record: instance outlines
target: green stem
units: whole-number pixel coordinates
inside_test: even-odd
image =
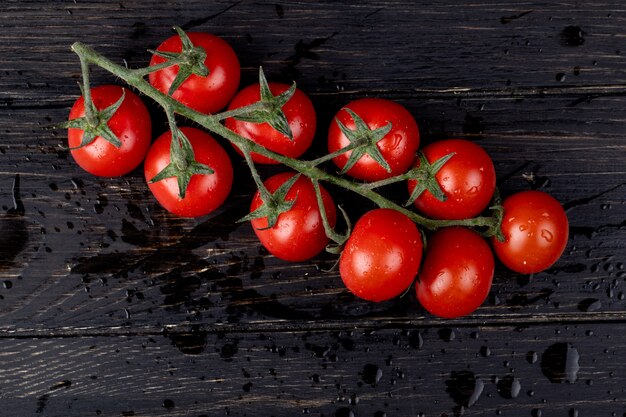
[[[265,204],[269,204],[272,199],[272,196],[265,186],[257,170],[249,150],[247,146],[243,146],[239,149],[241,150],[248,165],[251,174],[259,192],[262,200]]]
[[[267,103],[259,101],[249,105],[230,110],[219,113],[214,115],[218,120],[224,120],[228,118],[235,117],[242,115],[244,115],[256,110],[262,110],[267,108]]]
[[[378,188],[398,182],[406,180],[410,178],[410,174],[408,172],[403,174],[385,179],[370,183],[363,184],[364,187],[372,190]]]
[[[134,69],[132,70],[135,75],[142,78],[151,73],[165,69],[173,65],[178,65],[174,60],[170,60],[161,63],[142,68]]]
[[[312,166],[316,166],[333,159],[338,156],[355,148],[362,144],[356,142],[352,142],[348,145],[338,150],[315,159],[307,162]]]
[[[235,145],[250,152],[254,152],[274,160],[306,176],[315,181],[324,181],[363,196],[382,208],[389,208],[402,213],[421,226],[432,230],[444,227],[455,226],[482,227],[497,228],[497,219],[493,217],[480,217],[458,220],[440,220],[430,219],[407,209],[384,197],[363,184],[341,177],[330,174],[319,168],[313,162],[320,160],[308,161],[302,161],[285,156],[269,150],[262,146],[227,129],[220,121],[227,117],[232,117],[233,113],[226,112],[213,115],[204,114],[187,107],[165,94],[155,89],[135,70],[128,69],[111,61],[85,45],[79,42],[72,44],[72,50],[80,56],[81,61],[94,64],[100,67],[121,79],[155,101],[163,107],[183,116],[200,125],[209,131],[224,138]]]
[[[317,180],[311,180],[315,191],[317,202],[326,236],[337,244],[341,245],[347,240],[347,236],[342,236],[333,229],[328,220],[326,209],[321,192],[320,186]]]
[[[83,57],[79,55],[80,60],[82,77],[83,81],[83,89],[84,104],[85,116],[89,125],[94,128],[98,125],[97,114],[95,111],[95,106],[92,100],[90,85],[90,77],[89,66],[87,60]]]

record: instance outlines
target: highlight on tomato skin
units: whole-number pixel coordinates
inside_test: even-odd
[[[340,257],[340,275],[347,289],[360,298],[370,301],[379,302],[391,299],[404,293],[413,282],[418,272],[422,257],[423,244],[421,234],[415,223],[402,213],[391,209],[375,209],[366,213],[357,221]]]
[[[295,201],[291,209],[280,214],[276,224],[269,229],[267,216],[250,220],[252,227],[257,237],[262,244],[271,254],[280,259],[292,262],[308,260],[314,257],[324,250],[329,241],[324,229],[314,187],[310,179],[300,176],[285,195],[285,201]],[[336,221],[336,208],[331,195],[320,185],[322,199],[330,226],[334,228]],[[274,193],[278,188],[296,174],[292,172],[285,172],[274,175],[263,182],[269,193]],[[251,203],[250,212],[253,212],[264,204],[259,192],[257,191]]]
[[[569,237],[569,223],[565,211],[559,202],[553,197],[545,192],[533,190],[520,192],[512,195],[503,201],[504,215],[502,222],[502,231],[505,239],[502,243],[493,237],[492,242],[494,250],[498,258],[505,266],[514,271],[525,274],[541,272],[552,266],[560,257],[564,251]]]
[[[494,258],[488,243],[476,232],[464,227],[451,227],[437,230],[428,240],[427,249],[416,286],[416,292],[418,300],[425,309],[432,314],[444,318],[453,318],[469,315],[482,305],[489,293],[494,275]]]

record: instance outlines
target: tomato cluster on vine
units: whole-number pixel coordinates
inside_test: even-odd
[[[107,69],[127,76],[127,81],[164,105],[171,129],[151,143],[152,126],[147,109],[139,97],[127,88],[109,85],[90,88],[87,63],[100,64],[98,59],[87,60],[88,50],[81,48],[84,84],[83,94],[70,110],[68,141],[74,160],[87,171],[97,176],[119,176],[136,169],[142,162],[147,185],[161,206],[177,216],[198,217],[211,213],[227,200],[233,181],[232,162],[220,143],[206,131],[193,127],[178,127],[174,114],[206,113],[208,130],[226,138],[246,160],[259,190],[252,198],[249,214],[241,220],[249,220],[261,244],[274,256],[292,263],[312,259],[325,249],[339,253],[339,273],[347,289],[362,299],[379,303],[401,295],[414,285],[417,298],[426,310],[440,317],[451,318],[470,314],[483,303],[490,290],[494,274],[494,255],[511,270],[526,274],[544,271],[558,260],[568,241],[568,219],[561,205],[552,196],[540,191],[518,192],[499,202],[494,164],[485,150],[473,141],[454,138],[431,143],[421,149],[418,122],[404,106],[383,98],[356,99],[338,110],[326,133],[328,154],[311,161],[299,160],[318,134],[315,108],[305,93],[294,86],[267,81],[261,69],[258,83],[239,90],[240,66],[234,50],[220,37],[200,32],[186,34],[177,27],[177,33],[157,47],[147,68],[126,72],[106,62]],[[345,212],[319,182],[328,181],[365,196],[380,206],[365,213],[352,228]],[[375,189],[397,182],[406,183],[405,207],[376,194]],[[262,181],[254,165],[283,163],[296,170],[280,173]],[[339,209],[344,216],[347,230],[344,235],[335,231]],[[318,167],[331,159],[339,175],[329,174]]]

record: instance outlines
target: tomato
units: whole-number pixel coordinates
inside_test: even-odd
[[[446,197],[446,201],[439,201],[430,191],[426,190],[413,202],[416,208],[429,217],[437,219],[461,219],[474,217],[481,213],[489,204],[493,196],[496,183],[495,169],[492,160],[483,148],[469,141],[461,139],[451,139],[431,143],[421,150],[430,164],[451,153],[455,153],[443,166],[434,177]],[[409,195],[417,184],[417,180],[408,180]],[[419,167],[420,163],[418,159],[415,165]]]
[[[316,127],[316,114],[312,102],[301,90],[297,89],[293,95],[282,108],[292,133],[293,139],[289,138],[275,129],[267,123],[256,123],[238,120],[232,118],[226,119],[225,125],[229,129],[243,136],[272,151],[292,158],[296,158],[303,154],[310,146],[315,135]],[[228,111],[258,102],[260,98],[260,86],[258,83],[246,87],[238,93],[230,104]],[[289,89],[289,85],[272,82],[268,84],[272,95],[277,96]],[[252,158],[256,163],[275,164],[279,162],[256,153],[251,153]]]
[[[280,214],[274,227],[268,228],[268,218],[264,217],[251,220],[251,224],[259,240],[268,251],[278,258],[293,262],[306,260],[315,256],[323,250],[329,241],[324,229],[313,185],[309,178],[300,176],[286,194],[285,201],[295,201],[291,209]],[[334,227],[336,220],[336,208],[331,196],[324,188],[320,186],[324,206],[330,226]],[[284,183],[295,175],[294,173],[280,173],[269,178],[263,183],[269,192],[273,193]],[[255,211],[264,204],[258,191],[253,198],[250,210]]]
[[[200,163],[208,165],[215,173],[204,175],[193,175],[188,185],[184,199],[180,198],[177,177],[170,177],[154,183],[149,182],[170,163],[170,147],[172,136],[170,131],[164,133],[154,142],[149,151],[144,164],[145,178],[152,193],[162,206],[170,212],[183,217],[199,217],[210,213],[220,207],[230,193],[233,179],[233,169],[227,153],[213,137],[201,130],[189,127],[179,128],[188,139],[194,151],[195,160]]]
[[[378,302],[388,300],[401,294],[412,284],[420,266],[423,246],[420,232],[415,224],[406,215],[391,209],[376,209],[368,212],[359,219],[346,243],[340,258],[340,275],[347,288],[355,295],[366,300]]]
[[[236,54],[230,45],[219,37],[204,32],[190,32],[186,34],[194,46],[203,48],[207,54],[203,64],[208,68],[208,76],[204,77],[199,75],[193,74],[177,88],[172,97],[185,105],[203,113],[214,113],[226,107],[237,91],[240,80],[240,65]],[[180,69],[177,64],[149,74],[150,85],[167,94]],[[182,49],[182,43],[179,35],[173,35],[158,46],[157,51],[166,52],[175,52],[180,53]],[[166,59],[157,55],[153,55],[150,62],[151,66],[163,63]]]
[[[557,261],[565,249],[569,234],[569,226],[567,216],[563,208],[558,201],[548,194],[540,191],[524,191],[512,195],[503,201],[504,213],[502,224],[502,231],[505,238],[503,243],[494,238],[492,242],[496,255],[505,266],[517,272],[526,274],[539,272],[545,270]]]
[[[420,137],[417,123],[411,114],[401,105],[388,100],[377,98],[365,98],[352,101],[336,114],[336,118],[350,130],[355,130],[355,122],[345,108],[352,110],[364,121],[371,130],[382,128],[391,122],[392,128],[376,145],[385,161],[389,164],[392,172],[389,172],[368,154],[363,154],[347,172],[348,175],[354,178],[370,182],[387,178],[401,174],[407,171],[413,162],[420,142]],[[328,133],[328,149],[331,154],[349,145],[351,142],[341,130],[334,118]],[[343,153],[332,160],[340,168],[345,167],[353,150]]]
[[[101,176],[120,176],[133,170],[142,162],[150,146],[151,138],[151,122],[147,108],[138,96],[128,89],[113,85],[103,85],[91,89],[92,100],[97,110],[104,110],[118,101],[124,93],[124,99],[121,105],[107,122],[109,128],[121,142],[119,149],[99,135],[90,144],[71,151],[72,156],[81,168],[94,175]],[[83,138],[84,130],[69,127],[68,132],[68,144],[71,149],[80,146]],[[70,109],[69,120],[85,117],[84,97],[80,97]]]
[[[494,273],[494,258],[488,243],[476,232],[470,229],[461,227],[451,227],[436,231],[428,240],[426,253],[416,286],[417,298],[424,308],[432,314],[445,318],[454,318],[470,314],[484,302],[490,290]]]

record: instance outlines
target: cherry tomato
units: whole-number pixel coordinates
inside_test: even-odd
[[[381,165],[368,154],[364,154],[346,173],[354,178],[370,182],[387,178],[401,174],[407,171],[413,162],[420,142],[420,137],[417,123],[411,114],[401,105],[388,100],[377,98],[363,98],[351,102],[345,107],[356,113],[368,126],[372,130],[383,127],[391,122],[392,128],[377,144],[380,153],[391,168],[391,172],[387,172]],[[328,149],[331,154],[347,146],[351,143],[341,130],[334,118],[328,133]],[[350,130],[356,129],[354,121],[346,109],[341,109],[335,117]],[[344,167],[353,151],[348,151],[332,159],[339,168]]]
[[[378,302],[388,300],[401,294],[411,285],[417,274],[420,264],[423,246],[420,232],[415,224],[403,214],[391,209],[376,209],[366,213],[357,222],[348,240],[340,257],[340,275],[347,288],[355,295],[366,300]]]
[[[293,140],[276,130],[267,123],[255,123],[237,120],[233,118],[227,119],[225,123],[227,128],[277,153],[293,158],[297,158],[307,150],[313,141],[316,129],[316,114],[312,102],[301,90],[296,89],[294,94],[282,108],[292,132]],[[249,86],[240,91],[229,105],[229,110],[238,108],[255,103],[260,100],[260,87],[258,83]],[[268,83],[271,93],[276,96],[289,89],[289,85],[272,82]],[[252,158],[256,163],[275,164],[279,162],[256,153],[252,153]]]
[[[237,91],[240,80],[240,65],[236,54],[229,44],[219,37],[204,32],[190,32],[186,34],[194,46],[201,47],[206,51],[205,65],[210,73],[205,77],[194,74],[190,75],[188,79],[181,84],[172,97],[182,103],[202,113],[213,113],[225,108]],[[180,68],[176,64],[161,70],[149,74],[150,84],[166,95]],[[158,46],[157,51],[168,52],[182,52],[182,43],[179,35],[173,35]],[[150,62],[150,66],[159,64],[167,61],[162,57],[153,54]]]
[[[424,308],[432,314],[445,318],[454,318],[470,314],[484,302],[490,290],[494,273],[494,258],[488,243],[475,231],[461,227],[450,227],[435,232],[428,241],[426,253],[416,286],[417,298]]]
[[[548,194],[540,191],[524,191],[512,195],[503,201],[504,214],[501,228],[506,241],[500,242],[494,238],[492,242],[496,254],[505,266],[515,271],[526,274],[539,272],[545,270],[556,262],[564,251],[568,240],[569,230],[567,215],[558,201]]]
[[[267,217],[252,219],[251,224],[255,233],[262,244],[269,252],[278,258],[291,262],[307,260],[315,256],[323,250],[329,241],[324,229],[313,185],[307,177],[299,177],[286,194],[285,201],[296,201],[289,210],[280,214],[276,224],[269,229]],[[336,220],[336,212],[335,205],[330,195],[324,188],[320,186],[322,198],[329,224],[334,227]],[[263,183],[269,192],[273,193],[284,183],[296,174],[290,173],[280,173],[269,178]],[[258,191],[253,198],[250,210],[254,211],[264,204]]]
[[[103,110],[117,102],[124,93],[124,101],[107,123],[110,129],[122,143],[120,149],[98,135],[91,144],[78,149],[71,150],[71,154],[81,168],[94,175],[101,176],[120,176],[133,170],[142,162],[150,146],[151,138],[151,122],[147,108],[138,96],[131,91],[115,85],[103,85],[91,89],[92,100],[97,110]],[[83,136],[83,129],[69,128],[68,133],[68,144],[70,148],[78,147],[81,143]],[[70,111],[69,118],[71,120],[85,116],[84,98],[80,97],[74,104]]]
[[[199,217],[210,213],[220,207],[227,197],[231,189],[233,178],[233,169],[227,153],[213,137],[201,130],[189,127],[179,128],[188,139],[194,151],[195,160],[200,163],[208,165],[215,173],[207,175],[193,175],[188,185],[184,199],[180,198],[177,177],[170,177],[154,183],[148,182],[165,168],[170,162],[170,147],[172,135],[170,131],[164,133],[154,142],[149,151],[144,164],[145,178],[152,193],[162,206],[171,213],[184,217]]]
[[[432,143],[423,148],[422,152],[431,165],[440,158],[454,152],[454,156],[449,159],[438,172],[435,177],[446,197],[445,201],[439,200],[426,189],[413,203],[419,211],[432,218],[439,219],[461,219],[474,217],[481,213],[489,204],[493,196],[496,183],[495,169],[492,160],[483,148],[469,141],[461,139],[450,139]],[[409,195],[417,184],[417,180],[408,180]],[[416,166],[420,163],[418,158]]]

